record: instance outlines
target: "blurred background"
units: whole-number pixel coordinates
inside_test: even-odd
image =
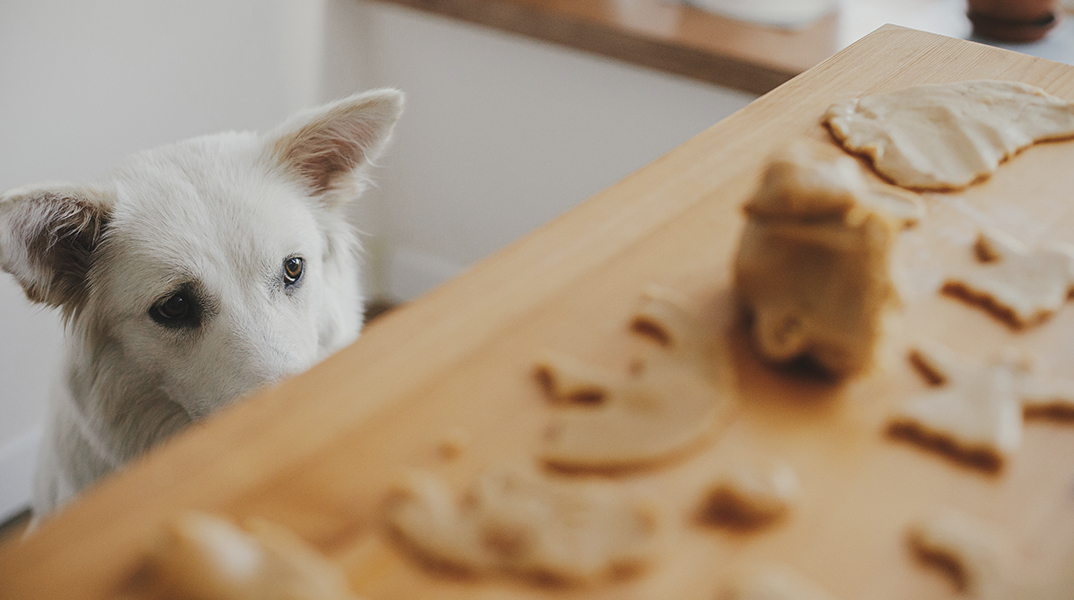
[[[962,0],[813,0],[786,13],[750,11],[742,1],[695,0],[691,8],[669,0],[581,0],[577,2],[473,0],[467,2],[340,0],[186,0],[180,3],[136,0],[2,0],[0,8],[0,190],[34,182],[90,179],[133,151],[221,130],[264,130],[299,109],[368,88],[393,85],[408,93],[408,105],[391,146],[374,173],[378,186],[355,205],[351,219],[363,233],[367,296],[392,303],[410,300],[655,159],[745,105],[774,84],[750,80],[743,63],[787,79],[888,21],[963,38],[972,35]],[[31,476],[50,386],[59,365],[63,337],[59,314],[30,305],[11,276],[1,275],[0,292],[0,522],[24,509],[29,499]],[[643,52],[617,54],[624,39],[641,39],[655,55],[683,42],[692,51],[693,73],[716,72],[717,76],[684,77],[688,70],[646,59]],[[1065,21],[1042,42],[1018,48],[1061,60],[1073,55]],[[536,10],[559,5],[575,16],[539,27],[529,22]],[[611,21],[592,29],[577,26],[587,9]],[[434,9],[438,5],[474,8],[466,18]],[[625,27],[627,38],[616,38],[609,27]],[[798,52],[798,39],[809,45],[809,52]]]

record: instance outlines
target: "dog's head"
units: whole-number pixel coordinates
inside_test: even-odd
[[[264,384],[303,369],[355,337],[362,322],[354,234],[344,215],[345,206],[365,188],[369,164],[385,145],[402,107],[402,94],[390,89],[350,97],[297,115],[268,134],[230,133],[199,138],[135,155],[100,181],[84,185],[54,184],[17,188],[0,196],[0,266],[15,277],[31,300],[62,308],[85,348],[75,360],[98,361],[81,385],[107,397],[107,388],[120,387],[125,395],[162,397],[179,404],[194,419]]]

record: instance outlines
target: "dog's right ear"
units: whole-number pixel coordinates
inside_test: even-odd
[[[366,169],[384,148],[403,109],[404,99],[402,92],[392,89],[380,89],[348,97],[295,115],[267,135],[269,149],[280,166],[293,175],[328,206],[335,206],[354,198],[366,186]]]
[[[65,184],[48,184],[13,189],[0,195],[0,268],[15,276],[30,300],[61,307],[68,318],[76,313],[85,301],[86,279],[94,256],[110,219],[111,203],[105,194],[92,188]]]

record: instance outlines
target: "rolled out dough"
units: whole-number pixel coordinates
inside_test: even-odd
[[[940,190],[962,188],[993,173],[1002,161],[1036,142],[1074,137],[1074,105],[1030,85],[1008,81],[977,80],[945,84],[922,85],[888,93],[845,100],[830,106],[823,120],[847,151],[868,156],[878,172],[898,185],[911,188]]]
[[[540,582],[550,582],[560,585],[586,585],[629,576],[648,566],[654,554],[657,515],[650,507],[628,500],[608,486],[592,482],[566,482],[549,479],[532,470],[516,466],[506,466],[486,471],[461,500],[456,501],[444,480],[427,473],[416,473],[399,487],[388,507],[387,521],[397,540],[428,565],[475,576],[505,574]]]

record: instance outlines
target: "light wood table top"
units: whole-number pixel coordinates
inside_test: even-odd
[[[532,463],[554,411],[533,379],[534,360],[548,348],[612,369],[624,369],[638,346],[625,325],[643,290],[654,283],[677,290],[695,301],[713,323],[735,323],[729,267],[744,223],[741,207],[755,189],[767,156],[792,139],[831,141],[819,118],[834,100],[921,84],[983,78],[1018,79],[1074,101],[1074,68],[984,46],[890,26],[877,31],[431,293],[375,322],[357,343],[314,368],[196,427],[88,493],[25,542],[0,546],[0,598],[109,598],[130,576],[167,521],[192,508],[240,518],[256,515],[286,526],[344,566],[357,593],[373,600],[493,598],[713,598],[731,572],[761,564],[786,564],[842,599],[896,600],[958,597],[949,581],[916,561],[906,547],[907,524],[938,509],[955,508],[992,523],[1041,571],[1060,569],[1074,538],[1074,423],[1027,421],[1023,446],[1000,474],[982,473],[883,434],[888,417],[898,404],[926,387],[905,360],[905,341],[927,336],[975,357],[1007,344],[1038,354],[1053,373],[1074,373],[1074,305],[1029,332],[1013,332],[982,312],[936,293],[943,267],[963,252],[981,224],[997,225],[1025,241],[1059,239],[1074,243],[1073,142],[1043,144],[1017,155],[990,180],[961,193],[927,195],[927,221],[900,236],[897,259],[907,272],[906,300],[895,335],[885,341],[880,369],[840,386],[771,371],[756,361],[737,327],[729,327],[740,398],[733,419],[709,444],[665,468],[608,478],[623,493],[654,498],[670,513],[668,555],[638,578],[587,590],[546,588],[505,579],[462,580],[427,572],[410,560],[384,535],[381,507],[393,483],[408,469],[430,469],[461,493],[488,466],[505,462]],[[783,523],[754,534],[737,535],[697,526],[690,518],[704,483],[735,460],[767,457],[783,459],[797,471],[803,487],[802,500]],[[447,461],[438,450],[445,439],[464,439],[460,455]]]

